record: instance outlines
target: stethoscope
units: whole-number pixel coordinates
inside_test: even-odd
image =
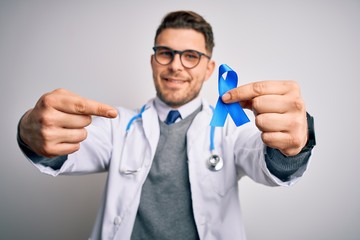
[[[209,148],[211,153],[209,158],[207,160],[206,164],[209,170],[214,171],[218,171],[222,169],[223,167],[223,160],[219,155],[215,153],[215,147],[214,140],[215,130],[215,126],[211,126],[210,131],[210,144]],[[125,132],[125,138],[122,147],[120,159],[123,161],[123,156],[124,150],[129,132],[134,122],[135,121],[142,118],[142,116],[143,112],[147,109],[145,104],[140,110],[139,113],[132,117],[129,121],[126,127]],[[121,162],[119,169],[120,173],[127,175],[135,174],[139,172],[142,168],[144,166],[145,158],[145,156],[142,161],[141,166],[135,169],[123,168]],[[212,107],[210,108],[214,110]]]

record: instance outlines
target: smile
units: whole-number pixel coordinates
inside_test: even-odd
[[[170,78],[163,78],[163,81],[164,79],[166,83],[170,85],[181,85],[186,83],[187,82],[189,81],[185,80]]]
[[[179,79],[173,78],[163,78],[167,81],[174,82],[185,82],[186,80]]]

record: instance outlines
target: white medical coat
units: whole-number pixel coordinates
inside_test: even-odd
[[[124,148],[125,136],[125,130],[131,118],[139,112],[118,107],[118,117],[114,119],[94,118],[92,124],[87,127],[88,133],[87,139],[81,143],[80,150],[68,156],[68,158],[58,171],[40,164],[34,164],[40,171],[55,176],[59,174],[82,174],[96,172],[108,171],[106,187],[101,205],[92,234],[91,239],[130,239],[139,203],[142,186],[149,172],[156,149],[160,133],[158,116],[152,99],[146,104],[146,108],[141,117],[132,123]],[[224,166],[222,170],[217,172],[210,171],[206,164],[210,154],[210,128],[209,124],[213,113],[207,102],[202,100],[203,109],[194,119],[187,133],[187,148],[190,183],[194,216],[200,239],[210,240],[215,239],[246,239],[240,207],[237,181],[244,176],[248,176],[256,182],[271,186],[288,186],[296,182],[302,173],[293,178],[288,182],[283,182],[271,174],[266,167],[265,158],[265,146],[261,139],[259,130],[251,122],[237,128],[230,119],[224,127],[217,127],[215,131],[215,150],[224,159]],[[119,169],[136,169],[142,166],[142,168],[138,173],[130,175],[121,174]]]

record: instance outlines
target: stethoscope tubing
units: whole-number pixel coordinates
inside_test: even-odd
[[[207,164],[208,168],[212,171],[218,171],[222,169],[223,165],[223,161],[221,157],[217,154],[215,154],[215,145],[214,141],[215,135],[215,126],[211,126],[210,129],[210,139],[209,149],[211,154],[209,158],[208,159]],[[127,175],[135,174],[136,173],[140,171],[144,162],[142,164],[138,169],[130,170],[132,169],[122,169],[121,167],[121,163],[123,159],[123,154],[124,148],[126,144],[126,140],[128,136],[129,131],[134,121],[141,118],[143,113],[146,109],[146,105],[143,105],[138,114],[137,114],[130,119],[126,127],[125,132],[125,138],[121,153],[120,165],[119,169],[120,173]],[[214,107],[210,106],[213,111],[214,111]]]

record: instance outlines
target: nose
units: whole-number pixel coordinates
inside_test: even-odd
[[[182,65],[180,53],[174,53],[174,57],[172,61],[169,65],[169,69],[170,68],[174,71],[178,71],[183,69],[183,65]]]

